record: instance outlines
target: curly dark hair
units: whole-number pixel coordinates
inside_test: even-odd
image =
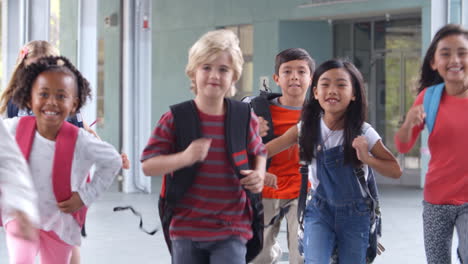
[[[62,56],[48,56],[40,59],[36,62],[22,69],[18,73],[18,87],[13,94],[13,102],[19,106],[19,108],[29,109],[28,103],[31,101],[31,93],[34,82],[41,73],[50,71],[59,72],[70,75],[76,80],[77,88],[77,96],[79,101],[76,110],[77,111],[85,104],[87,99],[91,97],[91,91],[90,84],[67,58]]]

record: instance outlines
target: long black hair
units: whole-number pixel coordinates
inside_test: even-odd
[[[453,35],[463,35],[468,40],[468,31],[461,26],[456,24],[447,24],[438,31],[435,35],[425,55],[422,66],[421,71],[421,76],[419,82],[418,94],[422,91],[427,87],[444,82],[443,78],[440,75],[437,70],[433,70],[431,66],[433,62],[436,50],[439,42],[444,38]]]
[[[352,63],[345,60],[337,59],[333,59],[322,63],[317,69],[314,74],[312,84],[313,89],[316,88],[321,75],[332,69],[344,69],[349,75],[352,83],[353,93],[355,100],[350,102],[343,117],[344,121],[344,143],[344,160],[345,164],[350,164],[354,166],[359,166],[363,163],[358,160],[356,152],[352,146],[352,143],[355,137],[361,134],[361,128],[367,116],[367,102],[363,78],[361,73]],[[299,139],[300,153],[301,160],[308,161],[312,160],[315,156],[315,151],[319,143],[320,135],[320,121],[324,111],[315,97],[313,91],[311,91],[308,98],[303,107],[301,120],[302,120]]]

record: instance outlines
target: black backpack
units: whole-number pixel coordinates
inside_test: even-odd
[[[247,146],[250,126],[250,108],[248,104],[228,99],[224,99],[227,106],[225,125],[226,151],[227,149],[229,159],[234,170],[239,177],[244,177],[240,174],[240,170],[251,168],[248,162],[239,164],[234,161],[233,154],[238,152],[245,151]],[[177,170],[171,175],[165,175],[163,179],[163,184],[158,204],[161,223],[168,248],[171,253],[171,242],[169,234],[169,227],[173,214],[174,208],[188,190],[192,184],[198,168],[200,164],[195,165]],[[194,102],[191,100],[170,107],[174,120],[176,143],[176,152],[179,152],[187,148],[193,140],[201,138],[201,128],[197,110]],[[252,261],[260,252],[263,246],[263,209],[261,193],[255,194],[245,190],[253,211],[252,227],[253,237],[247,243],[246,263]]]
[[[279,97],[283,94],[279,93],[273,93],[268,89],[265,91],[260,89],[260,94],[257,96],[252,96],[244,97],[241,101],[249,103],[256,115],[264,118],[270,124],[270,128],[266,136],[262,137],[262,142],[265,144],[275,138],[274,132],[271,126],[272,122],[272,118],[271,113],[269,109],[270,101],[275,98]]]

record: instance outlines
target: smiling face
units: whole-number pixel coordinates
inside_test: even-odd
[[[69,74],[61,71],[46,71],[38,75],[32,86],[30,107],[36,117],[37,127],[40,134],[45,137],[50,139],[54,139],[63,122],[69,115],[75,111],[78,104],[76,80]]]
[[[234,72],[232,68],[232,60],[228,52],[222,51],[215,56],[213,60],[203,63],[196,68],[194,81],[196,85],[196,93],[197,97],[201,97],[209,99],[220,99],[224,97],[231,89],[234,82]]]
[[[304,99],[308,89],[311,84],[312,78],[312,74],[310,71],[308,62],[304,60],[293,60],[281,64],[277,74],[273,74],[273,78],[276,83],[281,89],[284,97],[295,98],[299,98]]]
[[[463,34],[457,34],[455,35],[450,35],[440,40],[438,44],[431,64],[431,68],[439,73],[446,83],[455,83],[453,84],[462,83],[468,79],[468,40]]]
[[[355,101],[355,98],[351,78],[348,72],[342,68],[335,68],[327,71],[320,75],[316,87],[313,88],[314,96],[324,111],[326,115],[330,115],[337,117],[342,117],[351,101]]]

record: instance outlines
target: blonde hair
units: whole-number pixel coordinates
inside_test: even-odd
[[[25,62],[29,58],[38,58],[48,56],[59,56],[59,51],[55,47],[48,42],[43,40],[36,40],[30,42],[23,46],[18,55],[14,69],[10,80],[7,86],[3,91],[0,97],[0,114],[2,114],[6,111],[9,100],[12,98],[14,92],[17,88],[18,79],[18,72],[27,66]]]
[[[213,60],[221,52],[226,52],[230,55],[232,62],[232,66],[234,74],[233,79],[233,83],[238,81],[242,73],[243,65],[244,61],[241,50],[239,46],[239,40],[236,35],[232,31],[224,29],[209,31],[199,38],[189,50],[188,61],[185,71],[187,75],[192,81],[191,86],[192,91],[197,94],[196,84],[194,83],[196,69],[205,62]],[[233,96],[236,90],[234,84],[229,92],[227,92],[226,96]]]

